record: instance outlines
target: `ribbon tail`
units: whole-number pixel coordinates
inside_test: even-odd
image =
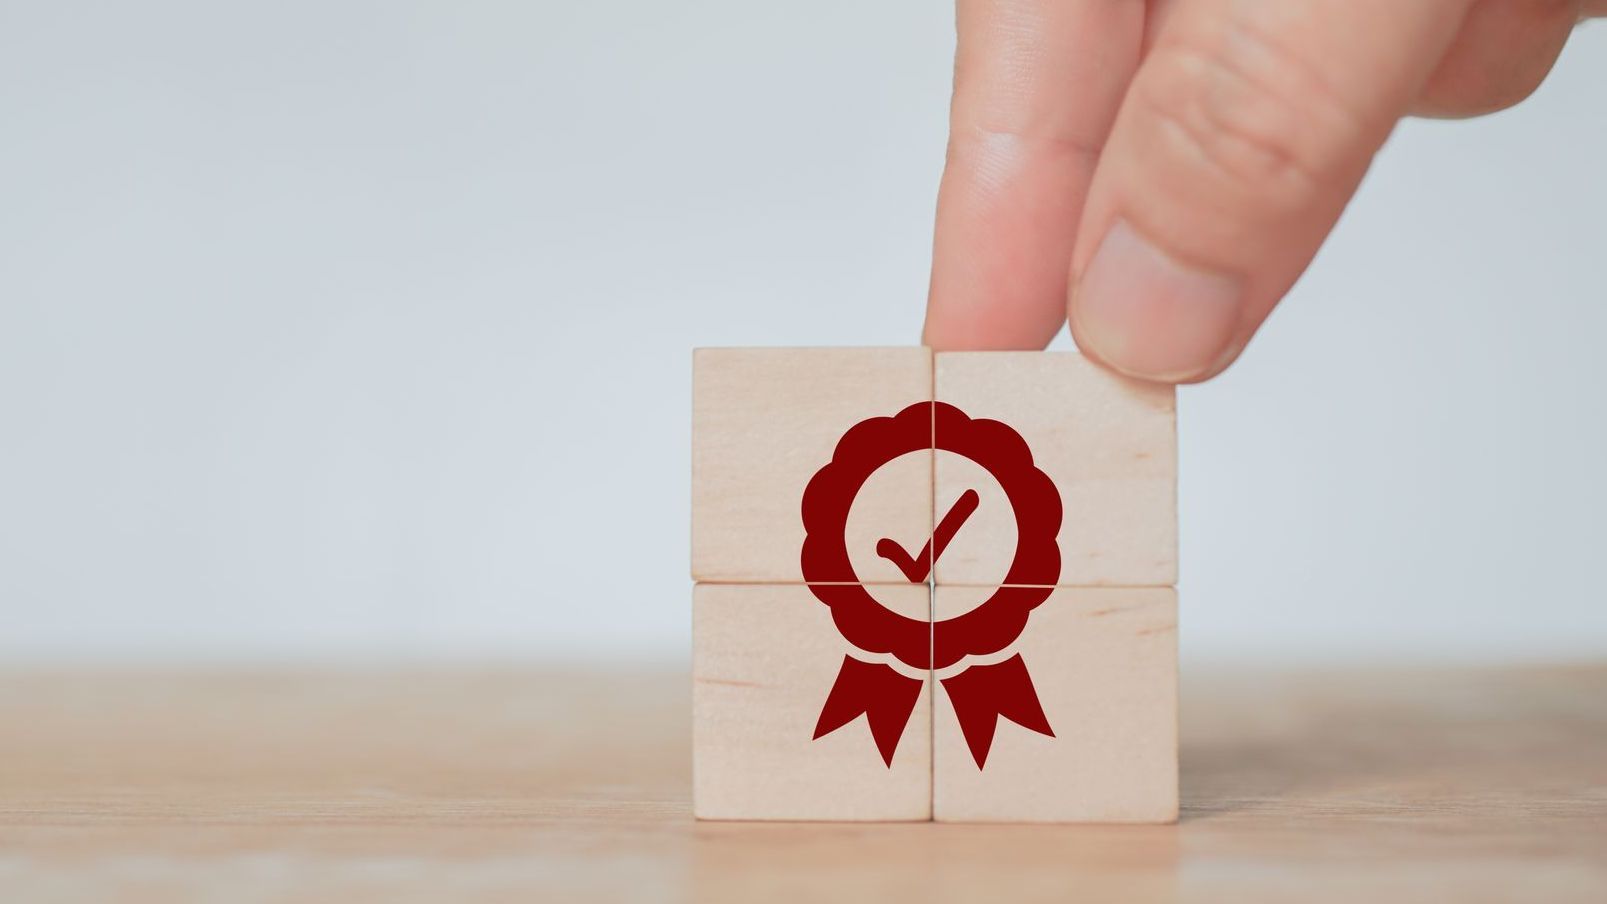
[[[819,716],[813,738],[817,739],[836,730],[864,714],[884,763],[890,768],[896,748],[920,694],[923,681],[903,676],[886,665],[867,663],[846,655]]]
[[[1025,728],[1050,737],[1054,737],[1022,657],[1018,654],[995,665],[973,667],[941,681],[953,706],[963,735],[979,769],[984,767],[996,730],[998,717],[1002,716]]]

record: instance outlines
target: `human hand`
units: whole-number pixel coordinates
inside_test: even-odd
[[[1466,116],[1502,110],[1538,87],[1580,18],[1607,14],[1607,0],[957,0],[958,41],[948,158],[940,189],[925,342],[937,349],[1043,348],[1067,318],[1081,351],[1122,373],[1169,383],[1207,380],[1229,366],[1312,259],[1395,124],[1403,115]]]

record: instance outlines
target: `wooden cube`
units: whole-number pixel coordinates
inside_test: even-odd
[[[960,429],[940,414],[936,425],[935,508],[939,520],[970,490],[981,500],[936,563],[935,583],[983,586],[1021,582],[1008,575],[1017,544],[1015,508],[998,479],[975,461],[952,451],[958,435],[970,429],[964,419],[1000,421],[1025,442],[1033,464],[1058,490],[1061,514],[1057,537],[1060,565],[1052,584],[1062,586],[1170,586],[1177,582],[1175,394],[1173,388],[1120,377],[1073,353],[1007,352],[937,353],[934,366],[935,399],[963,412]]]
[[[692,489],[692,574],[695,581],[757,583],[803,582],[799,553],[806,535],[799,506],[809,481],[831,461],[841,438],[853,427],[872,418],[889,418],[912,405],[929,405],[932,391],[931,351],[923,348],[861,349],[698,349],[694,354]],[[852,566],[807,578],[812,581],[908,583],[897,563],[876,553],[883,538],[918,550],[931,531],[931,444],[924,440],[919,447],[882,466],[861,486],[846,520],[847,550]]]
[[[926,672],[907,668],[891,658],[854,649],[839,632],[829,608],[805,585],[743,585],[699,584],[694,587],[693,722],[694,726],[693,805],[697,818],[752,820],[927,820],[931,818],[930,682]],[[925,631],[930,615],[929,589],[923,584],[868,588],[880,604]],[[874,714],[882,745],[869,724]]]
[[[1047,588],[1018,637],[1001,651],[967,658],[935,673],[933,813],[937,821],[1172,823],[1178,815],[1176,593],[1170,588]],[[934,598],[935,633],[941,638],[945,621],[994,602],[993,589],[938,586]]]

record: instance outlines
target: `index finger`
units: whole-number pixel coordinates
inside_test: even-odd
[[[924,342],[937,349],[1036,349],[1045,346],[1065,321],[1070,259],[1085,195],[1099,154],[1140,57],[1145,17],[1144,0],[958,0],[955,76],[947,160],[939,192],[933,264]]]

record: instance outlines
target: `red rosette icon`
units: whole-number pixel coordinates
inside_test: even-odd
[[[946,669],[974,656],[986,656],[1006,650],[1023,631],[1031,611],[1047,599],[1060,573],[1060,556],[1056,539],[1062,518],[1061,499],[1052,481],[1034,465],[1030,449],[1017,432],[999,421],[971,418],[958,408],[942,402],[921,402],[892,416],[864,420],[847,431],[837,445],[831,460],[815,474],[805,489],[801,507],[806,536],[799,563],[815,597],[830,608],[835,626],[848,644],[868,654],[885,654],[916,670]],[[845,527],[852,503],[871,473],[901,455],[932,447],[970,458],[990,473],[1004,490],[1017,524],[1017,548],[1003,584],[982,605],[953,618],[930,623],[902,616],[880,605],[858,580],[846,549]],[[942,681],[977,766],[984,767],[999,715],[1038,733],[1053,735],[1020,654],[991,665],[972,665]],[[814,736],[818,738],[865,714],[883,761],[889,765],[920,692],[922,681],[902,675],[886,664],[868,662],[849,654],[845,659],[821,712]],[[920,561],[905,570],[925,577],[941,547],[945,526],[940,524]]]

